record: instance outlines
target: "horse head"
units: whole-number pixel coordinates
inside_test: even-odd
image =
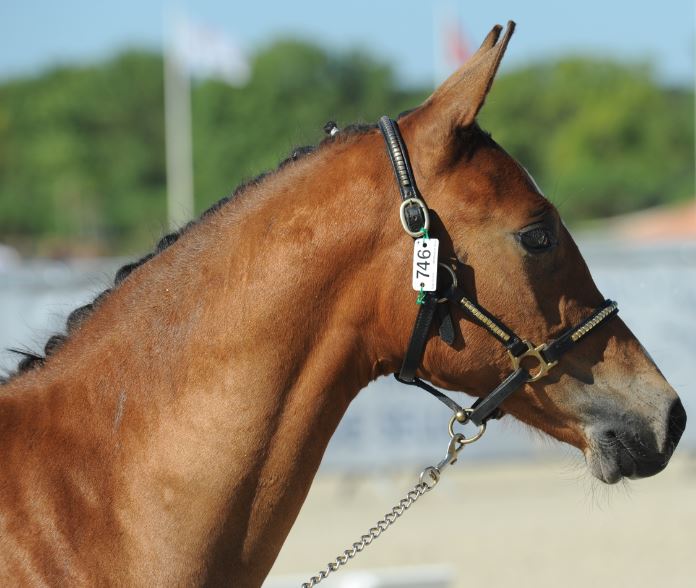
[[[434,216],[430,234],[441,239],[440,260],[452,265],[461,288],[527,341],[548,342],[589,315],[604,302],[575,243],[552,203],[546,198],[528,172],[476,124],[476,118],[483,105],[515,26],[511,22],[501,38],[501,26],[493,29],[474,56],[435,91],[424,103],[398,120],[413,166],[415,179]],[[593,475],[607,483],[653,475],[665,468],[685,428],[686,414],[677,395],[631,331],[617,316],[590,336],[582,339],[543,380],[527,383],[521,392],[510,395],[501,408],[521,421],[581,450]],[[451,347],[434,337],[428,342],[418,374],[445,389],[485,396],[510,370],[510,358],[495,340],[461,309],[451,307],[460,334]],[[387,270],[393,286],[383,294],[391,301],[399,300],[394,310],[382,314],[385,348],[380,358],[385,372],[398,370],[415,312],[412,298],[402,295],[407,268],[399,264]],[[395,198],[396,185],[388,172],[383,172],[384,192]],[[380,307],[390,308],[386,298]]]

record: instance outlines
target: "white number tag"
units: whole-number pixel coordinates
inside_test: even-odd
[[[439,244],[439,240],[434,238],[427,239],[423,238],[418,238],[414,242],[412,281],[412,286],[415,291],[435,291],[437,286],[438,254]]]

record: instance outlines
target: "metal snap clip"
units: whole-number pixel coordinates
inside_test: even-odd
[[[419,482],[426,485],[429,490],[435,487],[439,481],[441,476],[440,470],[436,467],[432,466],[429,466],[420,473]]]

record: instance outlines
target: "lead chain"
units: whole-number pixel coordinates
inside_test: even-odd
[[[456,462],[459,452],[467,445],[480,439],[485,431],[485,425],[480,426],[477,434],[470,438],[466,438],[462,433],[455,433],[452,429],[454,419],[463,423],[468,421],[468,412],[458,418],[459,412],[453,416],[449,426],[450,440],[445,457],[435,466],[428,466],[421,472],[418,483],[380,520],[363,535],[348,549],[327,564],[326,568],[321,570],[306,582],[302,584],[300,588],[312,588],[361,552],[393,524],[422,496],[434,488],[438,483],[444,469]]]
[[[353,543],[351,548],[345,550],[332,561],[328,563],[326,568],[321,570],[306,582],[302,584],[302,588],[313,588],[333,572],[339,569],[361,552],[384,532],[400,517],[422,496],[434,488],[437,482],[437,478],[432,478],[433,481],[429,484],[420,480],[394,507],[365,534],[361,536],[360,540]]]

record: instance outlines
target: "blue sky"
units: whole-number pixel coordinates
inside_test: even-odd
[[[243,47],[252,50],[278,36],[301,36],[335,48],[362,47],[393,63],[401,79],[408,83],[430,83],[433,78],[434,5],[454,6],[472,45],[478,44],[493,24],[515,19],[519,25],[503,66],[508,68],[537,58],[574,52],[586,52],[609,55],[619,59],[646,60],[653,62],[661,78],[671,83],[694,84],[694,0],[672,0],[657,2],[603,0],[563,1],[522,0],[453,1],[429,2],[425,0],[352,0],[341,2],[310,0],[283,1],[255,0],[249,2],[201,0],[177,3],[198,20],[212,24],[237,38]],[[153,0],[124,0],[105,2],[90,0],[1,0],[0,5],[0,78],[29,75],[56,63],[95,61],[130,46],[159,48],[162,42],[163,12],[172,3]]]

